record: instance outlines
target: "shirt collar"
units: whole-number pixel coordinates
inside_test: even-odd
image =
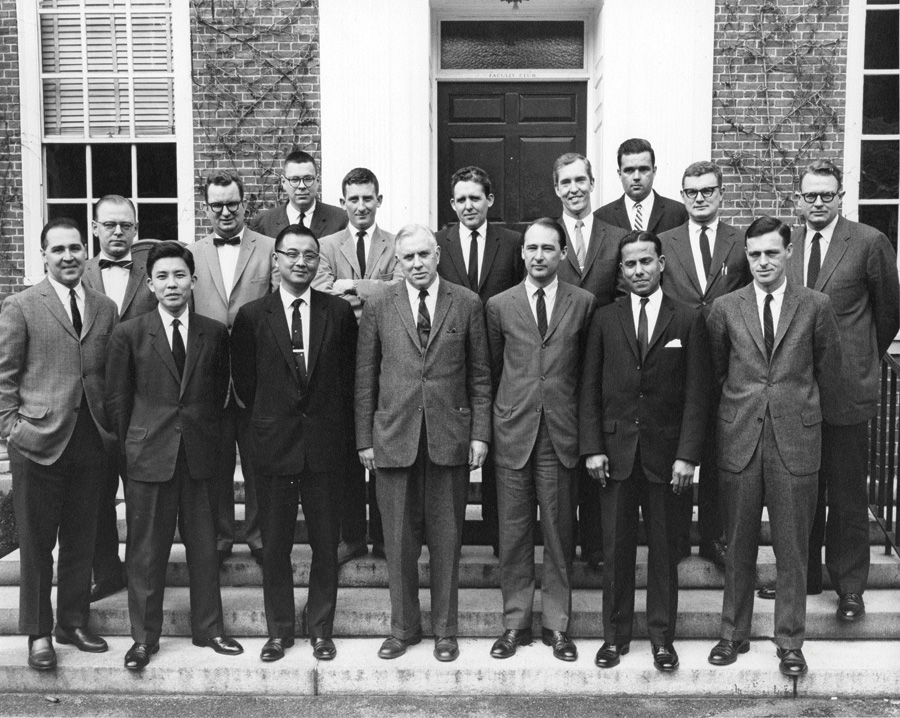
[[[662,294],[661,287],[658,287],[652,294],[647,297],[648,301],[648,305],[658,306],[661,304]],[[632,292],[630,293],[632,308],[634,309],[638,309],[640,305],[640,300],[644,298]]]
[[[650,217],[645,211],[652,207],[655,198],[654,191],[651,189],[650,193],[640,202],[642,209],[642,216]],[[623,194],[627,210],[630,212],[634,212],[634,207],[637,203],[627,194]]]
[[[365,230],[361,230],[356,228],[352,224],[348,223],[347,229],[354,238],[357,237],[359,232],[362,231],[365,233],[365,238],[370,239],[374,237],[374,233],[377,227],[377,223],[373,223],[372,226]]]
[[[170,327],[174,319],[178,319],[183,326],[187,327],[188,321],[188,306],[186,305],[179,316],[174,317],[166,311],[160,303],[157,308],[164,326],[166,327]]]
[[[61,283],[56,280],[48,273],[47,278],[62,301],[68,301],[70,294],[70,288]],[[84,288],[80,278],[78,283],[74,288],[76,294],[79,299],[84,300],[85,298]]]
[[[708,230],[708,234],[715,236],[719,221],[717,217],[711,221],[701,224],[692,219],[689,219],[689,226],[691,233],[695,233],[699,235],[702,226],[706,226]]]
[[[540,288],[533,280],[530,275],[527,275],[525,279],[526,291],[529,297],[533,297]],[[555,275],[552,281],[545,287],[543,287],[545,296],[555,294],[559,283],[558,276]]]
[[[101,249],[101,253],[97,256],[101,259],[104,259],[112,261],[132,261],[132,254],[130,250],[125,256],[118,258],[114,258],[110,256]]]
[[[764,290],[754,281],[753,284],[758,303],[762,303],[764,301],[765,297],[769,293]],[[773,298],[775,297],[782,298],[785,292],[787,285],[787,280],[782,283],[781,287],[771,292]]]
[[[460,223],[460,232],[462,236],[464,232],[464,236],[468,239],[471,238],[472,232],[477,230],[479,238],[484,239],[486,238],[486,235],[488,222],[484,221],[481,225],[474,230],[469,229]]]
[[[237,234],[230,236],[232,237],[236,236],[241,238],[242,241],[244,234],[246,230],[246,223]],[[225,237],[221,234],[215,231],[214,236],[225,239]]]
[[[301,212],[302,211],[296,209],[289,201],[286,207],[286,212],[288,213],[288,217],[292,224],[298,224]],[[309,209],[303,211],[305,221],[305,226],[309,227],[309,221],[312,217],[315,211],[318,202],[314,199],[313,202]]]
[[[415,287],[407,280],[404,281],[411,301],[418,301],[420,292],[421,290]],[[434,281],[430,286],[426,288],[428,293],[429,297],[436,297],[440,279],[438,275],[436,275]]]
[[[812,228],[807,222],[806,227],[806,236],[809,241],[811,241],[813,236],[816,232],[819,232],[823,241],[830,242],[834,232],[839,216],[838,214],[824,229],[819,230]]]
[[[287,291],[283,285],[279,285],[279,292],[282,303],[285,309],[292,308],[292,304],[297,298],[301,298],[305,302],[307,306],[311,306],[311,288],[308,286],[304,292],[298,297]]]

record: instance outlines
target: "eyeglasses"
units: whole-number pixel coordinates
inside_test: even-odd
[[[234,202],[220,203],[222,202],[208,203],[207,205],[214,214],[221,214],[226,207],[231,214],[235,213],[241,205],[241,201],[232,201]]]
[[[120,227],[123,233],[128,233],[135,229],[137,225],[129,222],[98,222],[99,225],[109,232],[114,232],[118,226]]]
[[[834,200],[840,193],[830,192],[821,192],[817,193],[800,193],[800,195],[804,201],[810,204],[815,204],[818,197],[824,204],[828,204]]]
[[[308,264],[313,262],[320,256],[314,252],[308,252],[300,253],[294,250],[286,251],[288,252],[276,249],[275,253],[285,256],[291,264],[295,264],[299,259],[303,259],[304,263]]]
[[[317,176],[289,177],[282,175],[283,179],[290,184],[294,188],[298,187],[302,183],[304,186],[309,187],[315,183]]]
[[[703,198],[708,199],[712,197],[719,188],[718,186],[714,186],[710,187],[707,187],[696,189],[697,188],[683,189],[682,192],[688,199],[695,200],[699,193]]]

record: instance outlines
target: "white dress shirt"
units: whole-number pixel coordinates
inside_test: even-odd
[[[286,212],[289,224],[300,224],[300,216],[301,212],[295,208],[291,202],[289,201],[286,206]],[[316,208],[316,202],[315,199],[309,209],[303,212],[304,216],[303,226],[309,228],[311,220]]]
[[[185,349],[187,352],[188,336],[189,312],[186,305],[179,317],[174,317],[166,311],[160,303],[157,309],[161,318],[169,345],[170,349],[172,348],[173,334],[173,330],[172,321],[177,318],[180,323],[178,330],[181,335]]]
[[[425,302],[432,323],[434,323],[436,303],[440,279],[436,276],[434,281],[426,290],[428,293]],[[418,320],[419,294],[420,290],[412,285],[409,281],[404,281],[406,286],[414,323],[415,324]]]
[[[655,292],[647,297],[648,301],[645,310],[647,316],[648,328],[647,338],[649,343],[653,336],[661,305],[661,301],[663,294],[659,286]],[[630,296],[636,337],[638,333],[639,317],[642,297],[632,292]]]
[[[226,298],[229,298],[233,287],[237,263],[241,248],[241,244],[234,245],[224,244],[214,248],[217,252]],[[243,227],[237,236],[240,236],[242,242],[246,227]],[[215,237],[222,237],[216,233]]]
[[[50,274],[46,274],[49,280],[51,285],[57,294],[71,322],[72,316],[70,298],[70,288],[58,282]],[[83,324],[86,319],[85,306],[85,293],[84,288],[80,280],[74,289],[76,294],[76,302]]]
[[[308,367],[310,327],[310,310],[311,292],[309,286],[306,291],[300,295],[301,303],[299,306],[299,311],[302,324],[302,335],[304,351],[304,359]],[[279,286],[279,293],[283,306],[288,332],[288,336],[292,337],[293,302],[299,297],[297,297],[285,290],[284,286]]]
[[[102,280],[105,294],[116,303],[120,316],[122,312],[122,307],[124,300],[130,275],[130,271],[122,267],[114,266],[101,269]],[[133,261],[132,256],[130,252],[125,256],[121,258],[113,258],[101,250],[98,258],[114,261]]]
[[[771,292],[773,298],[771,305],[771,309],[773,321],[773,336],[777,336],[779,319],[787,282],[785,279],[777,290]],[[760,326],[764,334],[764,322],[763,315],[764,311],[765,299],[767,292],[760,288],[758,284],[754,282],[754,288],[756,296]]]
[[[707,284],[707,278],[704,270],[701,251],[700,250],[700,237],[702,225],[707,226],[707,236],[709,243],[710,255],[711,259],[714,253],[717,229],[719,222],[717,218],[710,222],[703,225],[696,222],[692,219],[689,220],[688,229],[690,244],[695,267],[702,292],[705,292]],[[715,269],[711,266],[710,271],[715,275]]]
[[[804,286],[807,285],[808,270],[812,244],[812,239],[815,233],[819,232],[821,236],[820,241],[820,262],[823,263],[835,229],[838,218],[837,215],[830,224],[821,230],[815,230],[807,224],[806,229],[806,235],[804,245],[804,253],[803,268]]]
[[[593,227],[594,217],[592,213],[588,212],[586,216],[579,220],[565,213],[562,216],[568,235],[569,246],[568,251],[574,254],[576,250],[575,242],[576,232],[575,228],[576,222],[581,221],[583,224],[581,231],[584,244],[584,253],[586,258],[589,251],[589,245]]]
[[[552,316],[559,284],[558,277],[554,276],[554,278],[549,285],[543,288],[547,320],[549,325],[550,320]],[[531,310],[536,323],[538,323],[537,312],[537,298],[536,293],[540,287],[534,283],[531,277],[527,276],[525,280],[525,286]]]
[[[478,259],[479,281],[483,271],[483,261],[486,238],[487,223],[486,221],[475,230],[470,230],[461,223],[459,226],[460,240],[463,258],[467,273],[469,269],[469,257],[471,242],[471,236],[473,231],[478,232],[478,238],[477,253]]]
[[[642,230],[646,232],[650,216],[652,212],[655,200],[655,193],[651,190],[647,197],[641,201]],[[623,195],[630,224],[632,229],[636,229],[634,224],[636,211],[635,206],[636,204],[627,194]]]

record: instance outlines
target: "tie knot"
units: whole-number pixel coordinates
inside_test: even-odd
[[[181,324],[181,322],[176,318],[177,319],[173,319],[171,323],[173,328],[178,328]]]
[[[71,288],[70,291],[70,296],[72,299],[76,299],[77,298],[77,294],[74,288]]]
[[[473,242],[477,242],[479,235],[478,231],[476,230],[471,233],[471,239]]]
[[[366,234],[366,230],[360,230],[356,235],[359,240],[364,240]]]
[[[700,229],[701,233],[706,233],[708,229],[708,226],[706,225],[701,225]]]
[[[577,220],[575,224],[576,229],[580,229],[579,230],[584,226],[584,222],[581,220]]]
[[[821,233],[817,232],[813,235],[812,240],[814,243],[818,243],[821,239],[822,237]]]
[[[773,296],[771,293],[767,293],[765,297],[765,302],[768,306],[773,300]]]
[[[294,308],[295,309],[299,309],[300,305],[305,301],[301,298],[297,298],[291,303]]]
[[[420,301],[424,301],[428,298],[429,294],[427,289],[421,289],[419,292],[419,297]]]
[[[642,209],[642,205],[639,201],[638,203],[635,203],[635,210],[639,210]]]
[[[545,293],[543,289],[544,288],[538,288],[535,294],[536,294],[537,297],[544,297]]]
[[[645,297],[640,298],[640,303],[642,308],[646,307],[647,303],[649,302],[649,298]]]

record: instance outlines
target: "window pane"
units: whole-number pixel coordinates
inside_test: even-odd
[[[895,134],[900,133],[900,84],[900,75],[880,76],[865,76],[864,81],[863,106],[863,134]]]
[[[86,19],[86,30],[88,53],[88,72],[126,72],[128,68],[128,42],[126,21],[123,15],[104,15],[88,15]]]
[[[90,237],[88,226],[88,206],[86,202],[81,203],[61,204],[49,204],[47,208],[47,215],[48,221],[54,219],[65,217],[73,220],[80,229],[84,237]],[[94,255],[99,250],[99,246],[95,245]]]
[[[479,21],[441,22],[441,68],[446,69],[580,69],[584,67],[584,23],[579,21],[539,22]]]
[[[174,110],[174,98],[173,81],[169,79],[135,80],[134,92],[135,102],[135,132],[138,137],[166,135],[171,135],[175,133]]]
[[[895,251],[897,250],[898,230],[898,205],[859,205],[859,221],[874,227],[885,233],[892,244]]]
[[[91,146],[92,155],[93,197],[99,198],[107,194],[118,194],[128,197],[132,196],[131,161],[131,144],[104,144]]]
[[[130,114],[130,105],[127,81],[111,78],[88,80],[89,120],[89,131],[91,137],[130,136],[129,118]]]
[[[83,71],[81,24],[79,15],[43,15],[41,19],[42,72],[79,72]]]
[[[171,18],[167,16],[134,15],[132,25],[134,68],[135,72],[150,71],[172,71],[171,46]]]
[[[139,235],[140,239],[153,239],[178,240],[177,221],[177,204],[146,204],[138,203]]]
[[[900,141],[882,141],[868,140],[861,143],[861,160],[860,199],[887,199],[898,198],[898,168],[900,168]]]
[[[82,80],[44,80],[43,85],[43,106],[44,132],[45,136],[62,135],[73,135],[84,136],[84,101]]]
[[[138,180],[138,197],[177,197],[177,189],[176,145],[172,143],[137,144]]]
[[[865,37],[865,69],[895,69],[900,67],[900,26],[900,11],[896,10],[867,11]]]
[[[47,197],[51,199],[62,198],[87,198],[86,175],[86,151],[84,145],[59,145],[47,144],[45,153],[47,180]]]

